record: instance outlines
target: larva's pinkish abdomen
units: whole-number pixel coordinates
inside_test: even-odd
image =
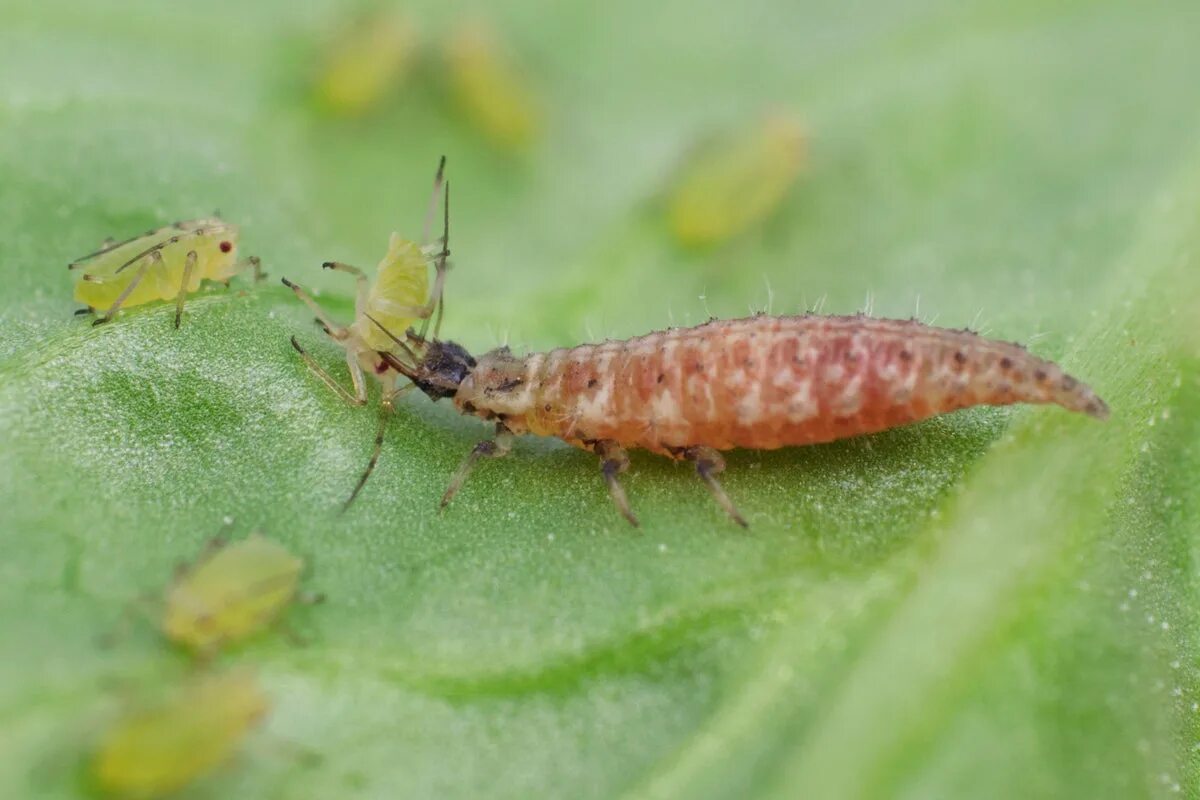
[[[986,339],[972,333],[931,327],[918,322],[815,315],[780,317],[762,315],[739,320],[713,321],[700,326],[516,358],[503,353],[484,355],[454,398],[463,411],[502,421],[513,431],[556,436],[578,445],[604,439],[671,455],[690,446],[765,449],[824,442],[887,429],[966,407],[983,404],[1052,403],[1103,419],[1108,409],[1090,388],[1017,345]]]

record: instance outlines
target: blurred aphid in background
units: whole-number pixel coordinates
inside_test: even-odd
[[[418,56],[418,42],[416,28],[410,19],[395,9],[383,7],[359,14],[339,30],[327,45],[314,82],[314,98],[319,108],[328,113],[339,116],[356,117],[372,111],[403,86]]]
[[[533,90],[525,75],[518,66],[508,48],[489,25],[477,20],[461,23],[446,39],[443,46],[445,62],[445,81],[453,102],[468,123],[495,146],[504,151],[517,152],[528,148],[539,134],[541,112]]]
[[[267,714],[269,703],[253,673],[245,670],[203,674],[157,698],[140,702],[120,716],[101,736],[91,762],[91,777],[98,788],[111,795],[136,798],[158,797],[178,790],[224,763],[231,757],[247,734]]]
[[[103,313],[93,324],[110,321],[121,308],[162,300],[176,300],[175,327],[179,327],[186,296],[198,290],[203,279],[228,284],[232,276],[252,267],[256,283],[262,277],[258,257],[237,260],[239,230],[237,226],[216,217],[179,222],[118,242],[107,242],[99,249],[68,264],[70,270],[82,269],[77,278],[74,293],[75,300],[88,306],[76,313]]]
[[[256,532],[246,538],[229,544],[217,538],[194,564],[182,568],[165,593],[163,600],[162,630],[167,637],[199,654],[211,654],[224,645],[244,639],[270,626],[293,601],[317,602],[321,596],[301,593],[297,590],[305,562],[280,544]]]
[[[798,178],[806,160],[806,138],[803,128],[794,118],[782,113],[774,113],[743,129],[728,132],[698,146],[677,173],[666,199],[667,222],[676,240],[685,247],[702,248],[720,244],[764,222],[780,205]]]

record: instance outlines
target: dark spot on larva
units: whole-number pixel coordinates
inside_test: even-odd
[[[1011,358],[1007,357],[1002,357],[999,362],[999,365],[1002,370],[1008,370],[1012,368],[1013,362]]]
[[[755,363],[753,359],[747,357],[743,363],[745,368],[753,368]]]
[[[901,361],[912,361],[913,355],[908,349],[901,349],[898,355]]]
[[[219,244],[219,248],[223,253],[227,253],[231,252],[233,246],[230,241],[221,241]]]
[[[660,373],[657,377],[657,383],[662,383],[665,379],[665,375],[664,373]]]
[[[511,378],[502,382],[495,387],[495,390],[499,392],[507,392],[522,385],[524,382],[524,378]]]
[[[964,352],[960,350],[955,352],[954,356],[954,360],[959,364],[965,364],[967,360],[967,356]]]
[[[543,408],[545,412],[550,412],[552,407],[551,404],[545,404]]]
[[[588,388],[593,388],[598,384],[598,380],[594,378],[588,380],[587,385]]]
[[[692,371],[696,373],[702,373],[704,370],[703,363],[697,361],[697,362],[693,363],[692,367]]]
[[[1070,376],[1064,376],[1061,382],[1061,388],[1065,391],[1071,391],[1075,389],[1078,384],[1077,380]]]
[[[795,354],[792,358],[793,363],[797,365],[803,366],[805,363],[805,359]]]
[[[476,412],[476,408],[473,403],[467,402],[463,404],[463,411],[468,414],[473,414]]]

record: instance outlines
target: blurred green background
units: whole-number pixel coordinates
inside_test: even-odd
[[[312,562],[307,584],[330,598],[293,616],[309,645],[267,635],[222,659],[257,666],[275,709],[235,762],[186,791],[185,797],[1200,797],[1196,616],[1200,435],[1200,89],[1200,9],[1194,2],[1016,1],[541,3],[404,5],[425,42],[435,46],[464,15],[489,18],[525,69],[544,110],[540,138],[523,154],[501,152],[448,108],[429,64],[362,119],[318,114],[311,99],[312,70],[330,32],[356,10],[347,3],[0,2],[0,6],[0,762],[0,796],[73,797],[86,793],[81,765],[107,717],[141,687],[166,685],[193,668],[144,625],[114,649],[95,643],[137,594],[158,588],[230,518],[280,539]],[[725,485],[752,523],[748,534],[730,525],[687,469],[639,455],[624,483],[644,528],[631,531],[610,507],[594,458],[551,441],[523,440],[505,462],[483,464],[445,515],[435,505],[456,463],[488,429],[416,397],[399,408],[377,472],[350,514],[336,512],[368,455],[376,412],[346,407],[303,368],[286,341],[295,332],[331,370],[341,361],[277,277],[313,286],[348,320],[351,284],[318,268],[326,258],[373,266],[394,229],[416,237],[438,155],[449,156],[454,255],[445,332],[473,349],[554,347],[764,309],[910,316],[1026,342],[1094,385],[1114,409],[1106,425],[1051,409],[977,409],[869,438],[811,448],[731,454]],[[104,239],[217,209],[243,226],[243,251],[261,255],[270,282],[201,294],[176,332],[167,305],[141,307],[98,329],[73,317],[67,263]],[[808,170],[783,207],[760,228],[714,251],[682,252],[669,239],[657,203],[690,147],[778,108],[798,115],[810,133]]]

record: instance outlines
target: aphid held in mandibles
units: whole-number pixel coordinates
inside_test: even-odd
[[[91,775],[98,788],[115,796],[133,798],[154,798],[179,790],[229,760],[247,734],[268,713],[268,702],[253,674],[243,669],[228,672],[205,674],[155,700],[141,703],[116,720],[100,739],[91,761]]]
[[[806,139],[802,125],[784,113],[775,113],[741,130],[716,137],[697,149],[683,166],[666,198],[666,216],[671,231],[679,243],[688,247],[704,247],[720,244],[763,222],[779,207],[795,183],[805,163]]]
[[[232,277],[248,268],[253,269],[255,282],[262,279],[259,259],[254,256],[239,260],[237,256],[239,229],[235,224],[214,217],[179,222],[115,243],[107,243],[96,251],[69,264],[70,270],[80,270],[75,287],[74,298],[88,307],[78,312],[100,314],[93,324],[109,322],[120,309],[161,300],[174,300],[176,304],[174,323],[179,328],[186,296],[198,290],[202,281],[207,280],[228,284]]]
[[[628,468],[627,449],[639,448],[691,463],[714,497],[738,524],[747,524],[715,478],[725,467],[720,451],[735,448],[766,449],[826,442],[884,430],[971,406],[1046,402],[1103,419],[1109,414],[1106,405],[1089,387],[1018,345],[982,338],[974,333],[933,327],[916,321],[894,321],[863,316],[758,316],[734,320],[713,320],[702,325],[518,357],[503,347],[476,358],[456,343],[406,333],[407,352],[381,354],[391,365],[434,400],[450,398],[461,412],[495,422],[495,437],[476,446],[451,480],[441,504],[449,502],[477,460],[507,454],[514,434],[550,435],[597,454],[612,498],[629,523],[637,524],[617,476]]]
[[[354,321],[345,326],[337,324],[309,294],[287,279],[282,280],[313,312],[324,330],[344,351],[353,391],[348,391],[317,363],[293,335],[291,342],[309,369],[340,397],[351,405],[364,405],[367,400],[365,373],[373,375],[380,382],[382,394],[382,413],[370,465],[346,502],[347,506],[356,498],[380,454],[386,423],[395,400],[412,387],[397,387],[398,374],[381,355],[386,352],[403,353],[405,346],[394,342],[370,318],[374,318],[389,329],[403,331],[420,319],[423,336],[432,320],[436,337],[443,309],[441,288],[448,265],[449,184],[444,181],[444,156],[437,169],[420,245],[392,233],[387,254],[379,263],[374,284],[360,268],[339,262],[324,262],[323,268],[346,272],[356,277],[357,287]],[[437,244],[427,243],[440,194],[443,201],[443,235]],[[428,273],[431,263],[435,268],[435,284],[430,294]]]
[[[304,562],[280,544],[256,532],[246,538],[229,544],[216,539],[194,564],[182,568],[163,596],[162,630],[168,638],[200,654],[210,654],[222,646],[242,640],[270,626],[294,600],[300,599],[311,602],[320,599],[319,595],[301,594],[298,589]]]

